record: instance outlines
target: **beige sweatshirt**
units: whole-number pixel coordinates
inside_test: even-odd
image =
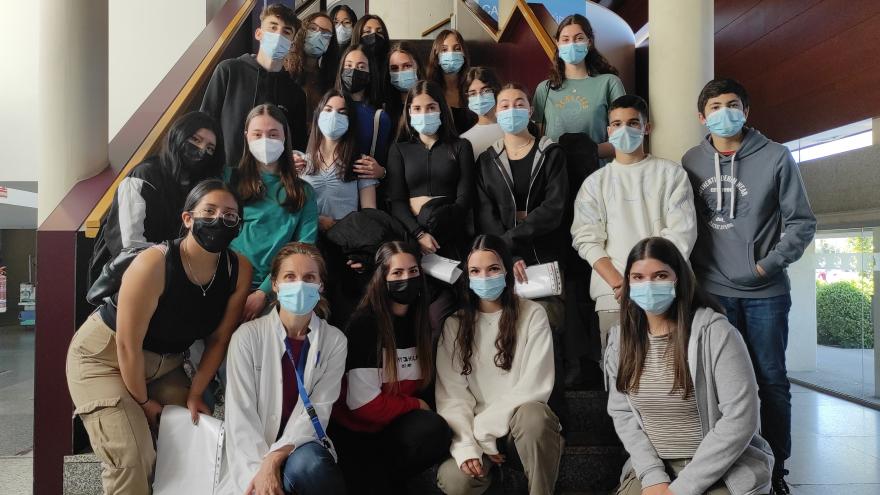
[[[517,408],[524,403],[538,401],[547,403],[554,384],[554,361],[551,332],[546,312],[537,302],[519,298],[520,312],[516,327],[517,339],[511,371],[505,371],[495,365],[494,360],[496,354],[495,341],[498,335],[501,312],[489,314],[478,313],[474,342],[475,348],[471,362],[472,372],[466,376],[461,374],[462,367],[455,341],[460,326],[457,315],[446,320],[437,351],[437,379],[436,394],[437,412],[446,419],[454,434],[450,452],[459,467],[466,459],[481,458],[482,454],[498,454],[495,440],[508,434],[510,419]]]

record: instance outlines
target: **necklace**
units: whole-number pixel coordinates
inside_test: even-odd
[[[520,151],[528,146],[529,146],[534,142],[534,138],[530,137],[527,142],[515,148],[514,148],[512,152],[507,154],[509,154],[518,155]]]
[[[214,271],[210,280],[208,284],[204,287],[199,283],[193,280],[192,280],[194,284],[198,286],[202,292],[204,298],[207,292],[211,287],[216,277],[217,269],[219,266],[219,261],[220,257],[218,254],[217,260]],[[189,272],[193,279],[197,279],[195,273],[193,270],[189,261],[189,255],[187,251],[185,241],[183,243],[184,259],[189,270]]]

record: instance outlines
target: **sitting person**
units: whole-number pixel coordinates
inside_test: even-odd
[[[290,243],[281,249],[272,261],[271,276],[273,289],[278,295],[278,307],[259,319],[243,324],[235,334],[231,342],[227,369],[225,470],[218,493],[277,494],[283,488],[284,493],[332,495],[345,493],[343,478],[336,464],[332,444],[324,444],[324,429],[328,424],[333,403],[338,396],[346,358],[346,339],[342,332],[324,321],[328,306],[320,294],[326,277],[323,259],[315,246],[301,243]],[[320,425],[310,415],[312,406]]]
[[[125,271],[119,289],[77,330],[68,348],[66,368],[68,385],[72,400],[88,434],[92,448],[103,465],[102,481],[105,494],[149,494],[156,454],[153,441],[164,405],[187,406],[196,424],[200,413],[211,413],[201,397],[224,359],[233,332],[240,319],[251,281],[251,267],[246,259],[227,248],[240,229],[242,207],[233,192],[218,178],[198,183],[187,196],[181,216],[187,234],[180,239],[146,248],[135,257]],[[191,382],[184,369],[185,353],[195,341],[205,339],[205,353]]]
[[[554,362],[551,329],[545,311],[538,303],[520,298],[515,294],[513,264],[510,252],[503,241],[496,236],[482,235],[476,238],[466,262],[469,286],[463,297],[463,309],[446,321],[437,352],[437,381],[436,396],[438,413],[446,419],[454,433],[449,457],[441,466],[438,473],[438,484],[445,494],[482,494],[489,488],[492,478],[490,468],[493,464],[508,463],[526,473],[531,495],[553,494],[563,447],[559,420],[547,404],[554,385]]]
[[[345,368],[346,374],[342,394],[334,409],[331,433],[338,447],[340,464],[346,479],[349,492],[387,494],[401,491],[409,479],[439,462],[447,455],[451,434],[445,420],[433,411],[422,397],[434,374],[433,346],[428,320],[428,305],[425,277],[419,265],[420,257],[416,246],[397,241],[384,244],[376,254],[376,268],[365,295],[348,326],[349,351]]]
[[[621,323],[610,333],[605,360],[605,369],[609,390],[608,411],[614,421],[616,431],[631,458],[624,467],[622,482],[615,492],[619,495],[719,495],[764,494],[769,492],[773,455],[767,442],[758,435],[759,419],[758,386],[746,346],[737,329],[730,324],[717,304],[697,284],[689,264],[672,241],[658,237],[651,237],[638,242],[628,255],[621,292]]]

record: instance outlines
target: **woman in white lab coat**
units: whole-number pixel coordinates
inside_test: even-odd
[[[274,292],[278,294],[278,306],[265,316],[243,324],[233,335],[228,354],[226,404],[226,438],[224,467],[218,493],[235,494],[277,495],[281,490],[285,493],[333,495],[345,493],[344,481],[335,461],[336,453],[325,433],[333,404],[339,396],[341,381],[345,368],[347,345],[344,333],[324,321],[327,305],[321,294],[326,271],[319,251],[312,245],[292,242],[280,250],[273,261],[271,273]],[[304,403],[303,391],[314,408],[316,423],[312,420]],[[304,391],[296,384],[301,378]]]

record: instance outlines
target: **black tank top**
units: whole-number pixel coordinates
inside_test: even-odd
[[[238,272],[238,260],[236,255],[227,249],[221,253],[214,281],[204,294],[199,286],[190,281],[184,269],[180,253],[180,239],[171,242],[166,257],[165,285],[164,290],[158,301],[156,309],[149,323],[142,348],[159,354],[184,353],[196,340],[203,339],[215,331],[223,317],[230,297],[235,290]],[[117,294],[99,310],[104,322],[115,331],[117,311]]]

